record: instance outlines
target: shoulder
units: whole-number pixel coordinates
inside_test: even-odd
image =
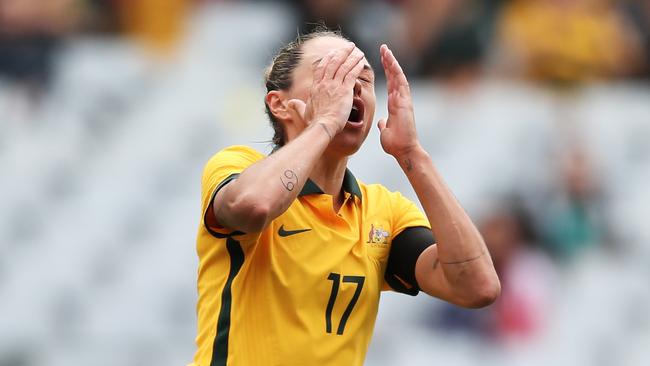
[[[216,153],[208,160],[208,164],[214,161],[217,161],[231,159],[244,159],[254,161],[261,160],[264,156],[263,154],[252,148],[244,145],[233,145],[225,148],[221,150]]]
[[[359,181],[359,185],[362,192],[363,197],[369,198],[369,201],[376,201],[383,202],[390,205],[397,205],[407,203],[411,203],[411,201],[402,195],[402,193],[398,191],[392,191],[388,189],[388,188],[381,184],[365,184]]]
[[[380,184],[372,184],[370,185],[360,184],[363,197],[363,201],[367,211],[375,215],[379,215],[391,221],[391,226],[395,235],[396,235],[404,229],[408,227],[415,227],[417,226],[430,227],[428,221],[416,203],[406,197],[400,191],[392,191]]]
[[[231,175],[240,173],[244,170],[258,161],[264,158],[263,154],[249,147],[240,145],[226,147],[213,155],[206,163],[203,170],[203,180],[209,185],[217,184],[227,177]]]
[[[231,167],[235,168],[236,167],[244,168],[266,157],[261,153],[250,147],[242,145],[234,145],[225,148],[217,152],[209,159],[205,165],[205,171],[210,171],[221,168]]]

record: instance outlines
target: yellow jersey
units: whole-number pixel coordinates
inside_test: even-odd
[[[198,320],[197,350],[192,366],[362,365],[373,332],[381,289],[390,289],[384,278],[392,238],[408,227],[430,227],[426,218],[413,202],[377,184],[367,185],[357,181],[350,171],[346,171],[343,183],[344,202],[338,212],[334,212],[332,196],[323,193],[313,181],[308,180],[297,198],[285,212],[274,220],[261,233],[247,234],[225,228],[206,225],[205,217],[218,190],[249,166],[266,156],[248,147],[232,146],[217,153],[207,162],[202,181],[202,207],[203,219],[198,229],[197,252],[199,257],[197,314]],[[418,286],[400,280],[408,290]]]

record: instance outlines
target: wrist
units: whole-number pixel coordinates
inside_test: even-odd
[[[412,146],[404,148],[397,152],[393,154],[394,158],[399,161],[406,159],[415,159],[428,158],[429,156],[428,152],[418,143],[417,143]]]
[[[310,124],[318,125],[322,125],[321,129],[325,129],[329,132],[328,134],[332,139],[339,131],[339,126],[340,124],[335,120],[331,118],[325,117],[317,117],[312,120]]]
[[[330,130],[330,129],[325,123],[321,122],[317,122],[316,124],[320,126],[327,135],[328,136],[330,141],[332,140],[334,136]]]
[[[410,148],[405,149],[393,155],[402,169],[407,173],[411,171],[421,162],[430,162],[430,157],[427,151],[420,145],[418,144]]]
[[[307,130],[312,131],[312,133],[327,141],[327,143],[331,142],[336,133],[335,129],[332,125],[327,123],[326,120],[316,119],[311,121],[310,120]]]

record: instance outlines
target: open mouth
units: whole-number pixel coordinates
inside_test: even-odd
[[[355,124],[361,124],[363,121],[364,114],[365,110],[364,105],[361,99],[359,98],[354,98],[353,103],[348,119],[348,123]]]

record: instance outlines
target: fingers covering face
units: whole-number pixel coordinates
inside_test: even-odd
[[[345,47],[338,49],[329,51],[314,67],[314,81],[318,81],[332,79],[340,80],[342,82],[353,83],[358,77],[363,70],[365,63],[365,54],[350,41]]]
[[[333,79],[336,74],[338,69],[342,66],[356,48],[353,42],[349,42],[346,46],[340,49],[336,50],[326,66],[325,71],[323,77],[325,79]]]
[[[364,54],[359,48],[355,48],[349,55],[343,64],[339,68],[334,77],[334,78],[339,79],[345,79],[349,72],[354,69],[357,64],[364,59]]]
[[[343,79],[344,84],[349,84],[353,85],[356,81],[360,74],[363,70],[365,65],[364,59],[362,58],[357,61],[357,62],[352,69],[345,76],[344,81]]]
[[[335,50],[331,50],[321,59],[315,67],[313,76],[315,81],[319,81],[323,79],[326,67],[335,53]]]

